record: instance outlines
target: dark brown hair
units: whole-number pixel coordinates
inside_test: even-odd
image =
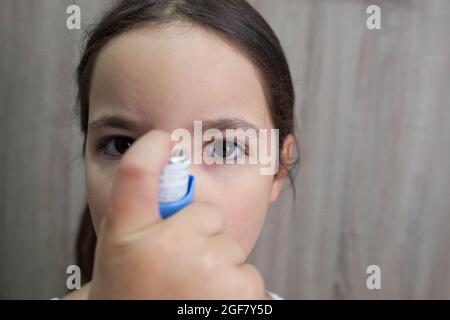
[[[97,56],[100,51],[111,38],[142,23],[163,23],[180,20],[189,22],[213,32],[240,49],[254,63],[261,75],[265,93],[274,125],[279,130],[280,148],[288,134],[294,134],[294,91],[290,71],[284,53],[277,37],[271,28],[257,11],[244,0],[122,0],[107,12],[103,16],[98,24],[86,34],[86,42],[77,71],[78,99],[78,109],[81,125],[81,130],[84,136],[83,151],[83,157],[85,153],[89,106],[89,94],[93,69]],[[76,245],[76,256],[77,262],[83,272],[83,282],[89,281],[92,276],[96,237],[91,218],[88,205],[85,206]],[[296,164],[298,160],[290,164],[281,164],[281,168],[291,167]],[[292,183],[292,176],[289,168],[288,173]]]

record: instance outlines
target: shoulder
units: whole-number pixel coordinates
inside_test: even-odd
[[[286,300],[277,294],[269,291],[266,291],[267,295],[273,300]]]

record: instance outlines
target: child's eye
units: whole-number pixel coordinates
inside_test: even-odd
[[[114,158],[119,157],[124,154],[134,141],[133,139],[128,137],[122,136],[114,136],[112,137],[107,137],[101,140],[98,146],[98,150],[106,155]]]
[[[236,160],[245,155],[246,153],[245,147],[241,147],[237,142],[232,140],[227,140],[219,139],[211,142],[205,147],[204,154],[209,157],[221,158],[224,160],[231,159]]]

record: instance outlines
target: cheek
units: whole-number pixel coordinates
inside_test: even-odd
[[[85,163],[86,171],[86,190],[88,203],[95,230],[98,230],[101,221],[110,211],[111,197],[111,193],[114,176],[114,172],[111,172],[100,167],[95,162],[91,162],[88,158]]]
[[[196,192],[197,201],[211,202],[221,207],[225,212],[225,233],[231,236],[241,244],[248,254],[249,254],[257,240],[261,231],[267,211],[273,178],[270,176],[264,176],[259,174],[259,170],[254,170],[247,166],[243,167],[237,166],[235,167],[224,167],[211,170],[207,173],[197,174],[199,182]]]

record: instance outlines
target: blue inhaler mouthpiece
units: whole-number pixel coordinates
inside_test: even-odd
[[[191,175],[189,175],[188,180],[188,190],[186,194],[181,200],[173,202],[163,203],[160,202],[159,205],[160,213],[162,218],[165,219],[169,217],[177,212],[186,206],[192,203],[194,197],[195,183],[195,176]]]
[[[161,217],[166,219],[192,202],[194,197],[195,183],[195,177],[189,174],[188,169],[190,165],[190,159],[179,149],[173,149],[179,154],[175,154],[172,150],[172,155],[168,163],[162,172],[160,178],[159,206]]]

